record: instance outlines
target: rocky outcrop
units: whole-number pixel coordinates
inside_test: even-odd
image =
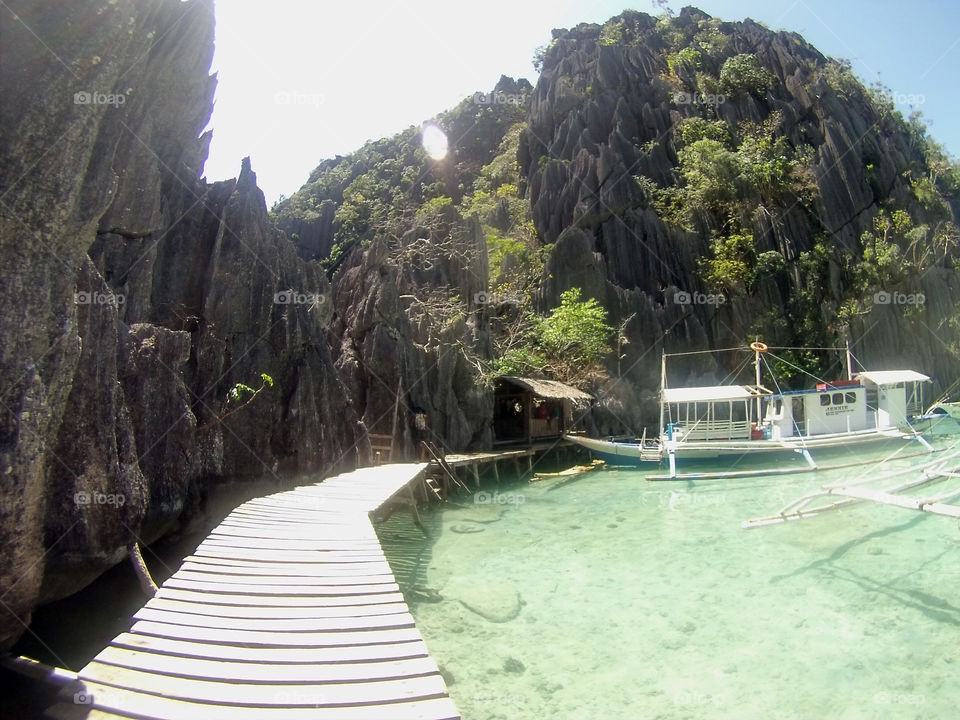
[[[704,115],[705,108],[678,95],[669,81],[664,42],[655,18],[631,11],[609,21],[623,30],[625,40],[604,41],[600,25],[584,24],[570,30],[556,30],[530,105],[527,131],[521,139],[519,159],[536,227],[545,243],[554,243],[539,299],[543,309],[557,305],[561,291],[576,285],[605,304],[615,324],[628,318],[626,355],[608,388],[599,389],[613,411],[604,431],[617,433],[655,423],[653,391],[659,384],[660,353],[740,345],[762,315],[784,312],[806,289],[807,282],[798,271],[782,279],[762,278],[755,293],[718,304],[678,304],[675,293],[707,293],[697,263],[709,254],[708,237],[679,230],[661,221],[634,177],[645,176],[661,187],[673,185],[677,156],[672,130],[681,118]],[[818,192],[813,208],[791,200],[755,222],[753,236],[758,252],[775,250],[789,263],[813,247],[815,234],[861,258],[860,238],[883,206],[907,206],[917,222],[926,222],[930,215],[912,199],[905,171],[923,166],[923,159],[909,135],[886,120],[860,93],[842,94],[822,79],[825,58],[795,33],[775,32],[750,21],[715,24],[716,31],[730,37],[725,57],[752,52],[774,79],[768,93],[730,92],[712,107],[734,133],[742,121],[760,122],[778,110],[783,119],[780,130],[796,148],[809,144],[815,151],[813,171]],[[960,299],[955,269],[934,267],[907,292],[923,292],[929,301],[914,314],[879,305],[841,329],[834,313],[850,284],[850,275],[831,259],[826,266],[822,325],[837,345],[846,332],[865,366],[916,367],[938,377],[940,389],[960,374],[960,363],[942,344],[942,331]],[[771,343],[786,345],[811,344],[799,323],[784,322],[778,337],[767,337]],[[703,363],[683,369],[684,375],[719,381],[731,368]],[[674,20],[678,32],[710,18],[688,7]]]
[[[332,312],[329,283],[317,266],[300,260],[292,244],[272,226],[248,161],[236,180],[209,185],[199,178],[211,135],[202,133],[210,117],[215,81],[208,73],[213,51],[213,11],[208,0],[119,0],[107,4],[82,0],[67,6],[20,1],[8,3],[9,18],[0,26],[4,62],[0,78],[0,257],[2,264],[0,331],[0,469],[0,545],[6,561],[0,571],[4,600],[0,618],[0,644],[7,645],[22,632],[35,604],[72,593],[124,557],[131,542],[152,542],[194,509],[206,485],[221,478],[325,469],[356,464],[361,429],[325,341]],[[258,389],[263,373],[275,381],[241,410],[227,395],[238,382]]]

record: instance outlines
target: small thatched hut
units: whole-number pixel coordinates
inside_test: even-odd
[[[575,410],[579,414],[586,410],[594,399],[591,395],[576,388],[554,380],[506,376],[499,379],[495,389],[494,424],[494,444],[543,441],[559,437],[574,428]]]

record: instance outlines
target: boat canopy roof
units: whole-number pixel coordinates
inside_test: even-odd
[[[880,386],[897,384],[903,382],[923,382],[930,381],[930,377],[912,370],[890,370],[886,371],[866,371],[855,374],[858,379],[868,381]]]
[[[768,390],[754,386],[727,385],[719,386],[688,387],[680,388],[665,388],[662,392],[662,401],[666,403],[705,402],[744,400],[765,394],[769,394]]]

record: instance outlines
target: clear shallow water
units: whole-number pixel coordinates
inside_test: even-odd
[[[734,480],[652,483],[633,470],[606,470],[500,487],[500,501],[446,507],[429,518],[433,541],[384,537],[388,554],[407,559],[398,579],[405,586],[418,627],[449,680],[449,690],[465,720],[573,718],[765,718],[948,718],[957,714],[960,628],[960,529],[956,520],[866,503],[805,520],[755,529],[741,529],[741,520],[775,512],[787,502],[826,482],[890,470],[927,459],[917,459],[811,474]],[[413,586],[440,593],[440,602],[418,601]]]

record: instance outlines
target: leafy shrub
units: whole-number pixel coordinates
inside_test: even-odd
[[[618,21],[609,21],[602,26],[599,39],[599,45],[607,46],[624,43],[625,35],[623,24]]]
[[[724,90],[732,94],[745,93],[760,94],[772,88],[774,81],[774,75],[764,68],[757,57],[752,54],[739,54],[727,59],[722,66],[719,77],[721,86]]]
[[[709,139],[727,145],[732,141],[726,125],[723,121],[710,121],[700,117],[690,117],[684,119],[677,124],[674,131],[677,147],[688,145],[703,139]]]

